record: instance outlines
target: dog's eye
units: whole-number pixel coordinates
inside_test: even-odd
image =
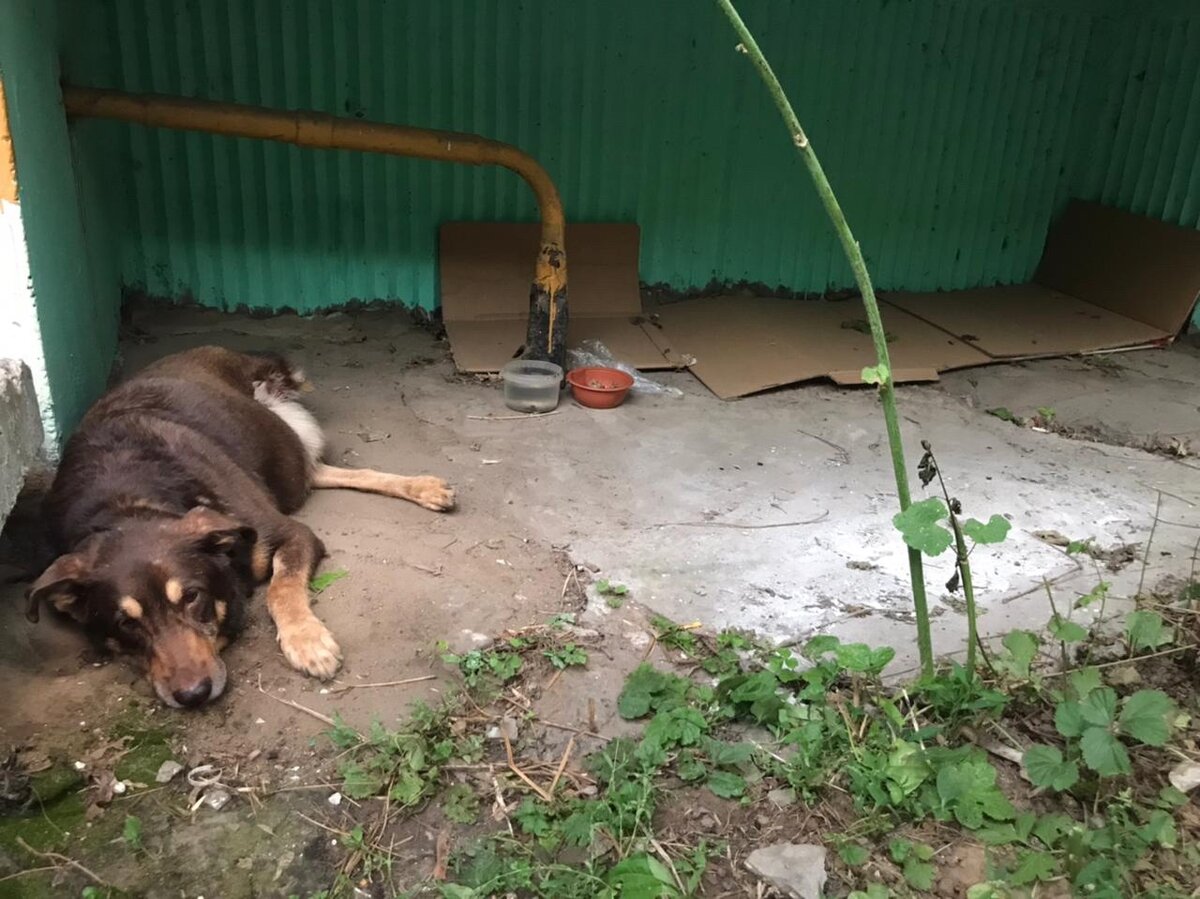
[[[139,628],[139,624],[137,619],[124,615],[120,615],[117,619],[117,624],[119,629],[127,633],[133,633],[137,632]]]
[[[197,602],[201,596],[201,592],[197,589],[191,588],[186,590],[185,590],[181,598],[182,605],[189,606]]]

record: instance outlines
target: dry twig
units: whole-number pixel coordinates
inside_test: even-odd
[[[467,420],[488,421],[501,421],[537,419],[559,414],[564,410],[561,409],[539,413],[530,413],[515,415],[504,415],[498,416],[490,415],[486,416],[470,415],[466,416]]]
[[[570,738],[556,771],[549,789],[550,794],[552,797],[565,770],[568,763],[575,744],[576,736],[572,735]]]
[[[331,693],[340,693],[355,689],[391,687],[405,685],[437,679],[437,675],[426,675],[392,681],[383,682],[363,683],[359,684],[338,682],[338,686],[328,691]]]
[[[54,863],[53,867],[69,867],[83,874],[97,884],[111,888],[112,886],[97,874],[75,860],[56,852],[48,851],[41,851],[33,848],[18,835],[15,840],[25,851],[40,859]]]
[[[823,513],[811,519],[763,524],[754,524],[710,521],[712,522],[664,522],[650,525],[649,528],[674,527],[727,528],[731,529],[748,530],[783,528],[808,525],[818,523],[829,517],[829,510],[825,510]]]
[[[336,727],[337,723],[331,718],[313,709],[288,699],[275,696],[262,688],[260,675],[257,690],[272,700],[307,714],[327,724],[332,727]]]
[[[521,769],[515,762],[510,741],[506,732],[501,728],[500,732],[502,737],[506,752],[508,765],[511,771],[516,774],[519,778],[534,790],[544,801],[551,802],[551,796],[527,775]]]

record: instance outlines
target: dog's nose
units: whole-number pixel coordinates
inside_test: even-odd
[[[212,693],[212,680],[207,677],[188,688],[174,691],[173,698],[182,706],[196,706],[205,702]]]

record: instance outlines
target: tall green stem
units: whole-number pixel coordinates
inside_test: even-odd
[[[755,40],[730,0],[715,0],[730,22],[740,41],[738,50],[748,55],[769,91],[784,121],[794,145],[811,176],[819,196],[838,236],[851,267],[865,308],[878,361],[879,382],[878,387],[890,448],[899,503],[902,512],[912,503],[895,398],[895,392],[886,337],[874,291],[862,253],[822,167],[779,81]],[[933,655],[921,553],[910,547],[908,551],[912,593],[917,623],[918,647],[923,670],[927,674],[933,674]]]

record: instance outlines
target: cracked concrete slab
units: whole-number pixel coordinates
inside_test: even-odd
[[[296,354],[321,388],[313,402],[367,429],[340,437],[344,462],[409,470],[407,459],[389,457],[387,435],[406,428],[420,428],[432,451],[421,462],[457,480],[464,505],[492,504],[519,522],[528,537],[568,548],[575,559],[599,567],[600,576],[627,584],[635,598],[674,620],[751,629],[776,640],[796,640],[821,630],[898,648],[898,668],[916,658],[905,549],[891,523],[897,504],[880,412],[873,391],[811,384],[731,402],[718,401],[685,372],[656,375],[684,391],[683,397],[635,397],[619,410],[586,411],[564,395],[559,414],[535,419],[484,419],[508,414],[498,384],[456,377],[441,345],[395,312],[260,320],[195,311],[158,309],[136,320],[153,343],[126,349],[139,360],[206,341],[266,345]],[[932,441],[950,489],[971,517],[1003,513],[1013,525],[1005,544],[979,549],[972,558],[985,633],[1044,624],[1050,612],[1044,584],[1065,599],[1087,592],[1103,577],[1121,597],[1167,577],[1189,575],[1200,526],[1200,462],[1020,428],[982,412],[990,404],[1053,406],[1064,421],[1109,423],[1129,434],[1200,432],[1200,352],[1182,346],[1115,356],[1124,374],[1077,360],[1047,360],[961,372],[940,384],[901,387],[899,399],[915,496],[923,495],[914,475],[921,440]],[[942,653],[961,649],[965,631],[961,600],[943,587],[953,570],[950,553],[926,563],[936,645]],[[1093,540],[1102,547],[1135,543],[1139,557],[1116,573],[1067,554],[1036,536],[1040,531]]]

